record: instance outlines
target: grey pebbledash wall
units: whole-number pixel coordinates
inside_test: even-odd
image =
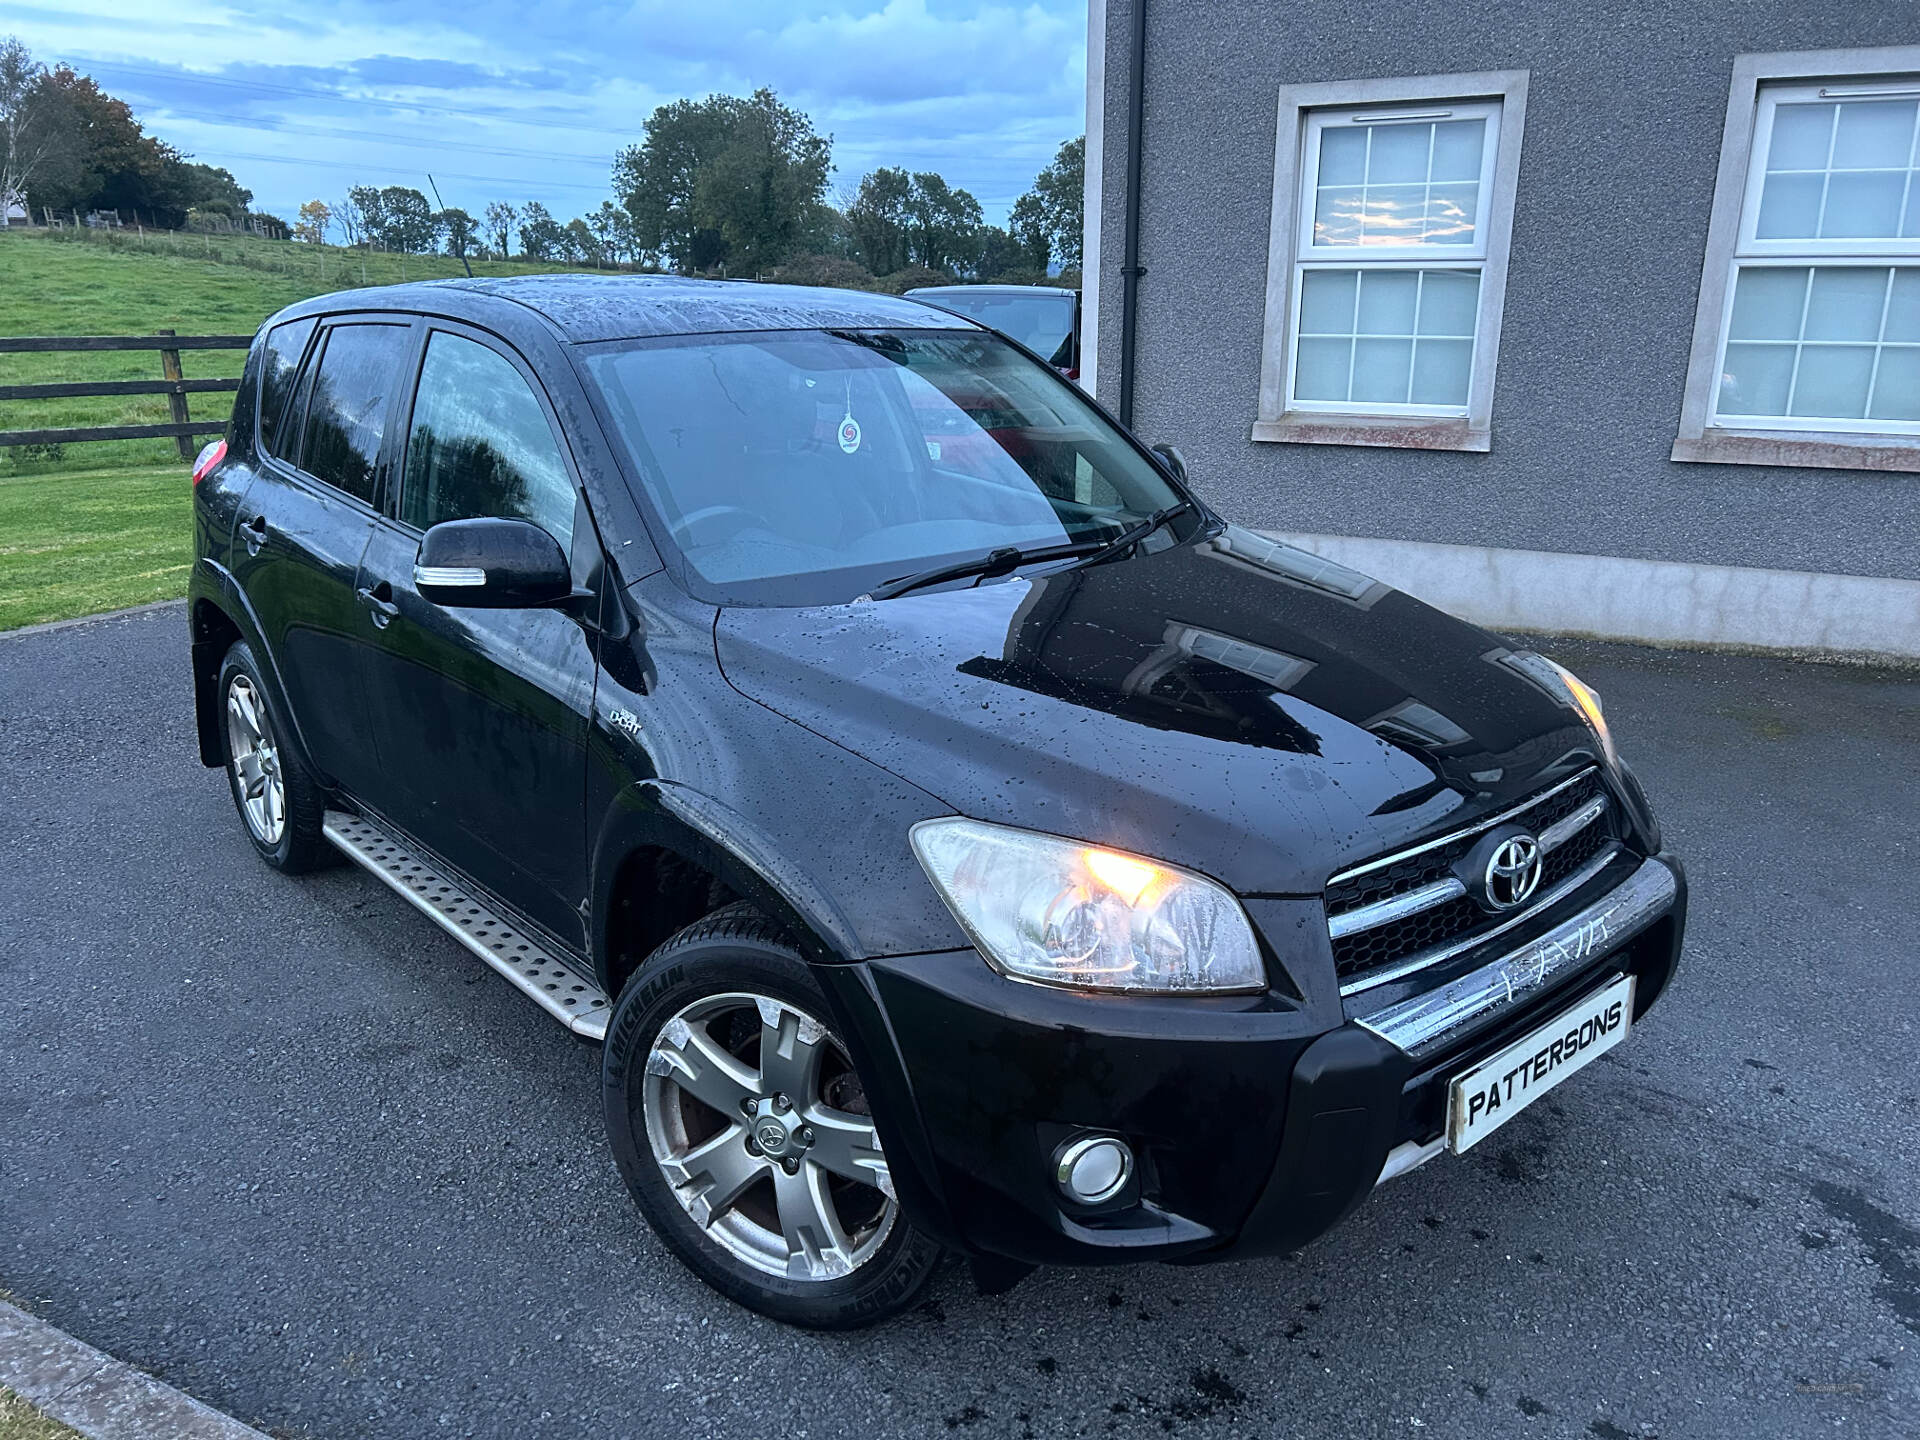
[[[1180,445],[1200,489],[1236,521],[1286,532],[1920,580],[1920,474],[1672,462],[1734,55],[1920,43],[1920,5],[1872,0],[1645,0],[1630,8],[1587,0],[1302,0],[1148,0],[1139,308],[1134,427],[1147,439]],[[1283,84],[1513,69],[1531,72],[1489,454],[1255,442],[1278,87]],[[1110,406],[1118,395],[1130,0],[1092,0],[1093,47],[1105,36],[1100,129],[1097,389]]]

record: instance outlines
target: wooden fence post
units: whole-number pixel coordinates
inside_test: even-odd
[[[160,353],[163,378],[170,381],[182,381],[184,377],[178,349],[162,349]],[[172,422],[179,425],[190,424],[187,401],[183,388],[169,392],[169,403]],[[191,463],[196,453],[190,435],[182,434],[177,437],[177,446],[182,460]],[[174,329],[162,329],[155,332],[163,336],[175,335]]]

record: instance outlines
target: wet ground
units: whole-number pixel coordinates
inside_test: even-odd
[[[824,1338],[783,1329],[727,1305],[669,1258],[628,1202],[601,1136],[596,1058],[373,879],[348,868],[291,880],[260,867],[239,830],[222,778],[196,764],[179,609],[0,641],[0,1286],[48,1320],[267,1430],[291,1436],[1405,1436],[1913,1436],[1920,1422],[1920,675],[1591,645],[1548,646],[1594,683],[1692,875],[1689,951],[1671,992],[1633,1038],[1463,1159],[1443,1159],[1381,1190],[1344,1226],[1294,1258],[1224,1267],[1043,1273],[991,1300],[950,1266],[918,1312],[874,1333]]]

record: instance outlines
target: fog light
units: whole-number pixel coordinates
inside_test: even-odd
[[[1056,1181],[1062,1192],[1076,1203],[1091,1205],[1103,1203],[1119,1194],[1130,1180],[1135,1159],[1126,1143],[1112,1136],[1089,1136],[1072,1141],[1056,1153]]]

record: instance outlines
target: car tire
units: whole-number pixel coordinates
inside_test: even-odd
[[[338,853],[322,835],[326,795],[292,747],[285,743],[287,728],[274,710],[250,646],[239,640],[229,648],[219,671],[217,691],[227,778],[245,832],[262,858],[276,869],[292,874],[321,868],[337,861]]]
[[[610,1143],[636,1205],[671,1250],[706,1283],[739,1304],[786,1323],[821,1330],[855,1329],[883,1321],[911,1304],[933,1275],[943,1254],[939,1244],[914,1225],[894,1197],[852,1058],[825,1022],[830,1011],[805,961],[782,928],[746,903],[723,908],[680,931],[652,954],[625,986],[606,1035],[603,1056],[603,1096]]]

